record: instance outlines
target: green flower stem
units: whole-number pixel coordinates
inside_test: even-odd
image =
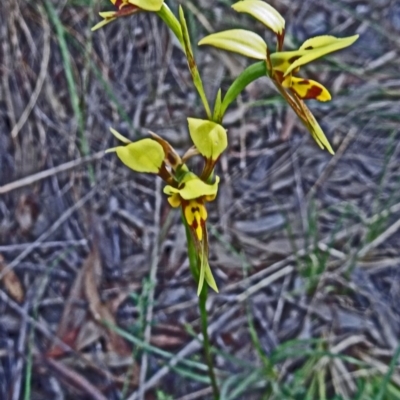
[[[218,117],[218,121],[215,122],[221,123],[224,115],[228,107],[236,98],[249,84],[255,80],[264,76],[268,76],[268,72],[267,67],[265,61],[261,61],[247,67],[233,82],[226,93],[223,99]]]
[[[220,397],[219,390],[215,374],[211,352],[211,348],[208,333],[208,314],[206,309],[206,305],[208,292],[208,284],[204,283],[202,290],[199,297],[199,305],[201,321],[201,326],[203,337],[203,347],[205,355],[212,387],[213,390],[214,400],[219,400]]]
[[[219,400],[220,396],[212,359],[210,342],[208,334],[208,314],[206,309],[206,305],[208,292],[208,284],[205,282],[199,297],[199,306],[201,322],[201,327],[203,338],[203,348],[213,391],[214,400]],[[182,218],[185,228],[187,242],[187,246],[189,261],[189,266],[194,279],[197,283],[199,279],[199,268],[198,264],[199,260],[189,227],[183,215]]]

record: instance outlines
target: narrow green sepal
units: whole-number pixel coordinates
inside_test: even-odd
[[[169,8],[164,2],[161,8],[157,13],[157,14],[171,30],[180,43],[182,47],[183,52],[185,48],[185,45],[183,39],[182,32],[180,24],[178,20]]]
[[[195,61],[190,41],[190,37],[183,10],[182,6],[179,6],[179,15],[182,34],[185,52],[190,72],[192,77],[193,83],[198,92],[204,106],[208,118],[211,119],[211,112],[209,104],[206,96],[201,78]]]
[[[214,104],[213,119],[214,122],[220,123],[222,120],[221,110],[222,100],[222,95],[221,88],[219,88],[218,92],[217,92]]]

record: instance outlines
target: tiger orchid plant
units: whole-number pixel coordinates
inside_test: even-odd
[[[212,363],[207,330],[207,314],[205,306],[208,286],[218,293],[218,288],[210,267],[208,258],[209,244],[206,224],[207,220],[206,204],[216,198],[220,179],[214,172],[217,162],[228,145],[227,132],[223,125],[224,116],[228,108],[240,93],[253,81],[267,75],[272,81],[278,91],[294,111],[320,147],[332,154],[335,154],[322,129],[304,102],[310,99],[325,102],[331,99],[329,91],[320,82],[298,76],[300,68],[324,56],[352,45],[357,40],[358,35],[342,38],[326,35],[308,39],[296,50],[284,50],[285,20],[277,10],[262,0],[244,0],[231,5],[236,12],[249,14],[273,32],[276,38],[275,52],[256,32],[244,29],[234,29],[211,34],[198,41],[200,46],[207,45],[239,54],[257,61],[245,69],[232,83],[224,95],[218,90],[212,109],[205,93],[202,80],[194,56],[183,10],[180,5],[178,16],[174,14],[163,0],[111,0],[115,8],[113,11],[100,12],[102,19],[92,30],[96,30],[119,18],[133,15],[139,12],[152,12],[157,14],[171,30],[178,40],[186,57],[193,82],[204,107],[206,119],[188,118],[188,131],[193,144],[182,156],[165,140],[156,134],[149,131],[149,137],[132,142],[111,128],[111,132],[123,144],[106,151],[116,154],[123,164],[136,172],[156,174],[165,181],[164,192],[171,207],[181,209],[183,223],[186,227],[188,251],[191,270],[197,285],[205,352],[215,399],[219,397],[218,386]],[[188,159],[195,155],[200,155],[203,159],[203,168],[199,171],[191,171],[187,164]]]

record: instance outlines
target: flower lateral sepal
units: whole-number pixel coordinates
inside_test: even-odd
[[[116,0],[111,0],[117,9],[117,11],[109,11],[99,12],[100,17],[104,19],[91,28],[91,31],[95,31],[110,23],[118,18],[123,17],[127,17],[141,11],[137,6],[129,3],[128,1],[124,0],[123,1],[119,0],[115,1]]]

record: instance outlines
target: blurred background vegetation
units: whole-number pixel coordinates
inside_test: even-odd
[[[3,0],[0,6],[0,398],[5,400],[90,399],[208,399],[212,394],[201,349],[195,284],[190,275],[179,214],[168,207],[159,180],[130,172],[104,150],[115,145],[109,126],[134,140],[147,134],[149,129],[168,139],[177,149],[188,147],[186,117],[204,117],[179,46],[156,16],[145,13],[119,20],[92,34],[89,28],[99,21],[98,10],[113,10],[108,0]],[[221,293],[209,298],[210,330],[222,399],[400,400],[399,338],[400,334],[400,62],[400,4],[394,0],[270,0],[287,20],[286,49],[294,48],[306,38],[323,34],[346,36],[359,33],[361,38],[351,47],[307,68],[307,76],[322,82],[332,91],[333,100],[326,104],[309,103],[335,149],[335,157],[319,149],[265,77],[250,86],[230,109],[223,123],[229,131],[230,146],[220,163],[221,184],[218,199],[210,208],[211,264]],[[271,43],[272,36],[250,18],[232,12],[230,0],[182,1],[192,37],[198,39],[215,30],[252,26]],[[243,57],[195,47],[195,54],[210,99],[220,86],[224,90],[247,64]],[[167,2],[175,12],[179,1],[171,0]]]

